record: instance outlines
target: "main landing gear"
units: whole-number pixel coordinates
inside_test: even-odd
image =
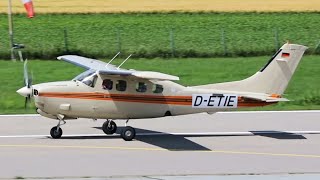
[[[61,137],[63,133],[62,129],[59,127],[65,124],[67,123],[63,120],[63,117],[58,117],[59,119],[58,125],[54,127],[50,130],[50,134],[52,138],[56,139],[61,138]]]
[[[103,123],[102,128],[103,132],[108,135],[114,134],[116,132],[117,128],[117,126],[115,122],[111,120],[108,119],[107,121]]]
[[[53,139],[57,139],[62,137],[63,132],[61,128],[62,125],[66,124],[65,120],[63,115],[58,115],[59,122],[58,122],[57,126],[55,126],[50,130],[50,134]],[[126,141],[130,141],[134,139],[136,135],[136,132],[134,128],[130,126],[126,126],[129,121],[129,119],[128,119],[125,124],[125,126],[120,134],[122,138]],[[102,129],[104,133],[110,135],[115,133],[117,129],[117,126],[115,122],[111,120],[107,120],[102,126]]]
[[[125,124],[125,126],[121,133],[121,137],[126,141],[130,141],[134,139],[136,134],[135,129],[130,126],[127,126],[127,124],[129,121],[129,119],[128,119]],[[105,134],[110,135],[115,133],[117,129],[117,126],[115,122],[111,120],[107,120],[102,126],[102,129]]]
[[[126,141],[130,141],[134,139],[136,135],[135,129],[133,127],[129,126],[127,126],[127,124],[129,121],[129,120],[128,118],[125,124],[125,126],[121,133],[121,137]]]

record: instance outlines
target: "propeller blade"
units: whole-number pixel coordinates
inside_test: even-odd
[[[26,85],[29,89],[30,87],[28,74],[27,61],[28,63],[27,58],[24,63],[24,77],[25,87]]]
[[[25,110],[27,108],[28,102],[30,105],[31,101],[31,95],[27,95],[29,96],[25,97]]]
[[[25,109],[27,108],[28,104],[29,103],[31,102],[32,90],[33,92],[32,87],[32,82],[33,76],[32,72],[31,75],[29,74],[27,65],[28,61],[27,58],[24,62],[24,67],[23,71],[24,77],[24,83],[25,87],[18,90],[17,92],[22,95],[25,96],[25,101],[24,105]]]
[[[33,71],[31,71],[31,75],[29,79],[29,83],[31,87],[32,86],[33,78]]]
[[[32,78],[33,78],[31,73],[31,77],[28,71],[28,67],[27,66],[28,60],[26,59],[24,63],[24,77],[25,87],[26,85],[29,89],[32,85]]]

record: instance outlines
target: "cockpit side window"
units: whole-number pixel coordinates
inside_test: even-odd
[[[136,85],[136,91],[139,92],[146,92],[147,90],[147,84],[144,82],[138,82]]]
[[[106,90],[112,90],[113,86],[113,81],[110,79],[104,79],[102,84],[102,88]]]
[[[96,72],[93,70],[88,70],[84,72],[75,77],[73,80],[81,81],[85,79],[86,77],[90,76]]]
[[[87,86],[94,87],[97,79],[97,74],[96,76],[95,70],[89,70],[87,71],[86,71],[77,76],[72,80],[77,81],[79,81],[87,85]]]
[[[153,85],[152,89],[153,93],[162,93],[163,91],[163,86],[158,84],[153,84]]]
[[[123,80],[118,80],[116,84],[116,89],[119,91],[125,91],[127,87],[127,82]]]
[[[84,78],[81,82],[85,84],[90,87],[94,87],[95,86],[96,78],[97,80],[97,75],[92,75],[94,76],[91,76]]]

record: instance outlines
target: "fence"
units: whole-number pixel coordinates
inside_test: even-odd
[[[15,40],[26,45],[23,54],[29,58],[53,59],[57,56],[63,54],[77,54],[86,56],[103,58],[110,57],[120,51],[123,57],[133,53],[135,57],[144,57],[148,58],[159,57],[206,57],[229,56],[247,56],[270,55],[288,40],[294,43],[299,43],[310,47],[308,54],[320,54],[320,43],[318,35],[308,36],[311,34],[315,34],[311,28],[310,31],[301,30],[299,31],[293,31],[283,28],[273,28],[257,29],[254,27],[247,27],[243,29],[236,29],[221,27],[214,27],[200,26],[194,27],[190,26],[170,27],[150,27],[140,26],[133,29],[126,27],[81,27],[67,26],[47,29],[38,28],[26,28],[22,31],[16,30]],[[1,29],[1,38],[0,59],[9,59],[9,49],[6,37],[7,33],[5,29]]]

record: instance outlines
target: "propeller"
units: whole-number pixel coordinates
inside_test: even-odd
[[[26,85],[22,88],[18,90],[17,89],[17,93],[18,93],[23,96],[25,97],[25,108],[27,107],[27,103],[30,103],[31,102],[32,92],[33,91],[32,88],[32,75],[30,76],[29,72],[28,74],[27,61],[28,63],[27,58],[24,63],[24,85]]]

